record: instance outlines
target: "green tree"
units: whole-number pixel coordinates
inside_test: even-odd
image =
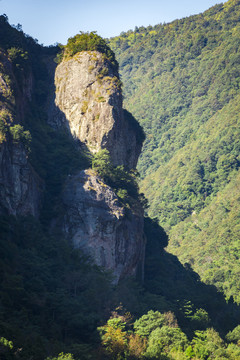
[[[29,130],[24,130],[23,126],[19,125],[21,124],[17,124],[13,126],[10,126],[9,130],[13,140],[16,143],[22,142],[27,150],[30,151],[30,146],[32,138]]]
[[[162,314],[158,311],[155,311],[151,310],[146,314],[144,315],[139,319],[135,321],[134,326],[135,332],[139,335],[148,337],[151,333],[154,330],[161,327],[166,324],[166,318],[164,314]]]
[[[196,357],[200,359],[207,359],[211,356],[212,359],[216,359],[227,358],[225,347],[225,345],[223,341],[219,335],[215,330],[211,328],[212,329],[208,329],[205,331],[197,331],[195,332],[195,336],[192,342],[194,352]]]
[[[56,357],[49,357],[45,360],[74,360],[73,355],[70,353],[61,353]]]
[[[174,352],[179,351],[183,352],[188,344],[188,340],[185,334],[181,330],[180,328],[172,328],[168,326],[162,326],[161,328],[157,328],[151,332],[149,337],[148,346],[146,352],[146,356],[152,358],[162,359],[166,359],[171,358],[170,352],[172,351]]]
[[[237,344],[240,344],[240,325],[239,325],[236,327],[226,335],[226,340],[230,342],[233,342]]]
[[[128,347],[128,336],[126,330],[125,332],[125,327],[126,323],[125,323],[119,318],[112,318],[108,320],[106,325],[98,328],[101,338],[103,347],[106,355],[115,360],[121,360],[126,358]]]
[[[80,32],[80,34],[78,34],[73,37],[69,38],[67,44],[64,48],[64,57],[71,57],[75,55],[77,53],[83,51],[97,51],[103,54],[112,64],[117,70],[118,68],[118,64],[115,58],[115,54],[114,53],[107,44],[105,40],[94,32],[90,32],[83,33],[85,32]]]
[[[110,177],[113,171],[113,167],[111,163],[109,151],[107,149],[103,149],[99,151],[93,156],[92,163],[92,168],[104,179]]]

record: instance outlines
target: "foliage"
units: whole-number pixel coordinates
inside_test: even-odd
[[[121,323],[111,322],[111,318],[104,327],[98,329],[102,332],[101,333],[102,344],[105,349],[107,355],[112,359],[120,360],[121,359],[125,358],[125,356],[127,349],[127,334],[124,330],[123,325],[122,327]]]
[[[1,337],[0,340],[0,355],[1,359],[6,360],[13,360],[17,358],[17,356],[14,356],[22,349],[18,349],[15,354],[15,351],[17,349],[14,349],[13,342],[6,339],[7,338]]]
[[[90,265],[86,258],[78,251],[73,251],[72,247],[58,234],[47,235],[38,221],[32,218],[10,219],[2,217],[0,224],[0,234],[1,256],[0,268],[1,288],[0,295],[1,299],[0,330],[4,337],[12,339],[17,348],[22,348],[21,355],[24,359],[32,356],[36,359],[41,359],[50,353],[58,353],[64,348],[71,350],[75,342],[84,343],[89,341],[89,334],[93,333],[101,316],[103,305],[111,295],[110,277],[99,269]]]
[[[0,143],[5,142],[7,139],[8,129],[9,129],[8,125],[3,118],[0,118]]]
[[[107,184],[113,188],[119,198],[127,207],[131,207],[131,197],[137,199],[139,194],[138,193],[138,186],[136,177],[136,173],[133,170],[129,172],[125,170],[123,166],[119,166],[115,167],[112,164],[109,152],[107,149],[103,149],[97,152],[93,157],[92,162],[92,168],[96,171],[98,175],[102,177]]]
[[[149,201],[148,215],[157,218],[169,235],[169,250],[179,257],[183,264],[187,262],[200,274],[202,279],[208,283],[217,285],[220,290],[225,292],[227,298],[233,297],[239,303],[239,286],[238,261],[240,254],[237,239],[239,235],[239,198],[231,196],[231,191],[237,193],[237,183],[240,161],[239,155],[240,69],[239,65],[240,51],[239,29],[240,1],[231,0],[223,4],[218,4],[201,14],[174,21],[168,24],[136,28],[109,40],[109,44],[115,52],[120,65],[120,71],[124,85],[125,105],[144,128],[146,138],[138,167],[141,178],[140,188]]]
[[[210,357],[214,359],[223,358],[227,358],[224,343],[217,332],[213,329],[208,329],[205,331],[196,331],[195,336],[192,342],[193,346],[193,351],[196,357],[200,359],[206,359],[210,358]]]
[[[169,315],[158,312],[150,311],[135,321],[134,326],[130,323],[127,328],[121,317],[110,318],[104,326],[97,328],[101,336],[100,359],[117,359],[121,360],[134,359],[155,359],[168,360],[179,359],[183,360],[194,359],[199,360],[216,359],[237,359],[239,354],[239,348],[232,343],[230,344],[225,343],[218,333],[213,328],[209,328],[203,331],[197,330],[190,340],[175,321],[174,326],[167,325],[163,320],[169,318]]]
[[[19,82],[22,83],[23,83],[24,79],[24,76],[26,76],[30,69],[30,64],[28,56],[28,52],[16,47],[12,47],[7,50],[8,56],[14,66],[15,74],[17,77]]]
[[[176,225],[171,231],[172,242],[171,247],[172,251],[180,257],[181,261],[186,262],[190,262],[202,277],[205,282],[209,284],[215,284],[220,289],[225,292],[226,297],[231,300],[231,295],[235,301],[239,302],[239,268],[237,260],[240,252],[238,237],[239,227],[239,201],[238,197],[239,191],[239,171],[232,176],[232,178],[224,188],[205,208],[198,213],[194,214],[183,223]],[[184,246],[187,244],[187,250],[184,254],[180,254],[181,245]],[[206,243],[206,232],[209,240]]]
[[[29,153],[30,151],[31,140],[32,140],[29,130],[24,130],[24,127],[19,124],[13,125],[11,127],[11,122],[10,124],[2,112],[1,116],[2,115],[0,119],[0,129],[1,139],[0,143],[11,139],[15,144],[19,144],[19,143],[23,144],[27,152]]]
[[[172,328],[167,326],[159,327],[152,331],[149,337],[148,345],[146,353],[147,358],[153,358],[164,359],[164,358],[168,359],[167,355],[173,350],[179,350],[183,351],[188,343],[188,340],[185,334],[181,330],[180,328]]]
[[[13,141],[17,143],[22,142],[28,151],[30,150],[31,136],[29,130],[24,130],[23,126],[17,124],[13,126],[10,126],[9,130],[12,137]]]
[[[51,129],[47,124],[46,108],[49,95],[50,83],[46,64],[50,65],[57,52],[56,48],[43,48],[20,30],[10,27],[4,15],[0,19],[0,31],[6,35],[1,39],[0,44],[15,67],[14,74],[7,73],[5,68],[0,69],[8,89],[3,99],[6,106],[1,113],[1,128],[3,136],[12,136],[13,141],[23,141],[31,134],[31,151],[29,158],[34,168],[45,183],[43,208],[39,219],[0,216],[0,246],[1,250],[0,269],[0,332],[4,339],[10,339],[14,345],[11,350],[7,345],[12,343],[4,340],[0,343],[0,357],[7,360],[24,359],[84,360],[91,359],[182,359],[200,358],[211,359],[239,359],[238,330],[239,308],[230,299],[227,304],[222,295],[213,286],[202,283],[198,275],[189,264],[182,265],[175,256],[163,251],[169,241],[166,233],[159,225],[159,219],[145,218],[145,233],[147,238],[145,282],[143,286],[130,279],[123,280],[117,285],[113,285],[111,275],[90,264],[80,251],[73,249],[58,230],[52,231],[51,222],[62,210],[58,201],[64,181],[68,175],[89,166],[88,155],[76,148],[68,134]],[[214,145],[214,136],[225,136],[216,147],[213,176],[218,175],[214,182],[204,169],[205,159],[200,150],[204,143],[197,143],[190,148],[185,160],[195,152],[200,155],[193,172],[189,171],[187,179],[202,177],[202,168],[212,185],[206,197],[207,210],[201,206],[202,198],[194,195],[199,210],[192,217],[193,226],[204,226],[205,234],[213,223],[212,233],[217,232],[219,221],[212,221],[211,214],[216,211],[226,230],[220,233],[226,244],[221,257],[227,257],[228,233],[237,226],[237,196],[236,187],[239,180],[236,173],[238,167],[237,122],[238,105],[234,95],[238,87],[231,82],[232,97],[231,104],[213,117],[207,128],[196,125],[202,138],[208,133],[209,149]],[[142,28],[129,33],[127,42],[120,43],[122,49],[134,44],[138,47],[140,38],[145,46],[150,39],[151,46],[164,48],[164,38],[172,51],[178,51],[181,58],[181,45],[176,49],[175,36],[184,41],[184,34],[192,37],[191,54],[186,55],[187,72],[191,75],[191,66],[196,70],[194,64],[195,54],[202,53],[209,44],[203,36],[194,34],[194,22],[197,17],[149,29],[149,34]],[[147,206],[146,201],[138,191],[136,175],[128,172],[122,167],[113,167],[108,152],[104,150],[93,157],[92,166],[115,190],[121,200],[130,206],[133,200],[140,199]],[[153,89],[151,98],[161,100],[156,104],[164,104],[164,96],[170,103],[170,112],[166,109],[166,127],[170,116],[174,119],[169,129],[172,136],[177,123],[185,122],[185,116],[176,118],[177,107],[172,107],[171,95],[175,82],[171,77],[177,63],[177,57],[171,59],[163,52],[163,58],[150,68],[157,73],[157,67],[163,64],[161,81],[162,95],[156,90],[159,77],[151,78]],[[22,95],[25,76],[28,71],[32,71],[35,87],[26,107],[22,125],[16,125],[19,106],[12,95],[17,88]],[[235,14],[230,14],[231,6],[220,5],[209,11],[207,16],[219,17],[216,22],[230,28]],[[148,69],[142,70],[141,63],[144,59],[137,55],[139,71],[135,69],[131,81],[136,80],[137,86],[131,90],[128,78],[126,92],[137,90],[134,100],[138,103],[140,86],[139,72],[143,81],[147,80]],[[158,161],[160,155],[157,150],[159,130],[153,127],[154,141],[151,142],[150,125],[146,116],[147,141],[146,146],[151,143],[151,150]],[[110,312],[121,300],[133,315],[114,315],[107,321]],[[166,159],[172,157],[175,150],[173,143],[167,134],[164,141],[169,145],[165,150]],[[214,266],[209,275],[213,283],[228,273],[227,268],[216,273]],[[194,93],[196,84],[200,87],[197,97],[201,97],[201,74],[196,74],[189,91]],[[232,265],[238,253],[237,236],[230,254]],[[170,185],[176,173],[182,185],[184,176],[173,166],[174,171],[169,176]],[[191,115],[194,123],[198,117],[202,103],[195,100],[196,110],[195,118],[191,108]],[[226,190],[219,198],[219,208],[214,206],[214,197],[222,187]],[[208,223],[204,225],[196,216],[205,210]],[[131,128],[139,128],[129,113],[125,113]],[[220,151],[231,138],[234,145],[229,147],[231,158],[225,150]],[[184,215],[188,217],[191,206],[183,199]],[[141,112],[149,109],[149,98],[142,101]],[[200,185],[198,181],[196,186],[188,183],[187,196]],[[138,49],[140,53],[147,51],[145,60],[152,58],[146,46]],[[163,115],[157,106],[151,109],[153,116]],[[167,212],[172,212],[173,199],[170,195],[167,200],[169,206]],[[232,280],[227,283],[230,295],[235,285]],[[183,75],[177,83],[179,87],[187,82]],[[216,61],[215,43],[210,49],[214,56],[211,61]],[[172,80],[170,88],[163,90],[169,79]],[[231,67],[227,67],[227,75],[221,79],[227,80]],[[144,135],[140,130],[138,140],[142,142]],[[217,79],[219,63],[214,64]],[[231,113],[231,124],[224,120]],[[237,275],[237,266],[233,265],[231,270]],[[226,343],[220,338],[228,332]],[[17,79],[17,64],[22,66]],[[149,173],[155,168],[146,163]],[[219,93],[221,102],[224,106],[224,96]],[[172,224],[181,211],[170,220]],[[181,70],[174,72],[175,80]],[[163,32],[158,42],[159,29]],[[232,70],[237,60],[233,57]],[[96,330],[100,327],[101,340]],[[219,36],[217,30],[212,42]],[[181,169],[185,166],[179,161],[178,165]],[[214,106],[215,97],[209,102]],[[199,29],[204,25],[201,19]],[[181,23],[186,27],[180,30]],[[190,96],[186,90],[186,98]],[[212,88],[209,94],[213,96]],[[190,66],[189,55],[192,61]]]
[[[4,346],[10,348],[8,349],[12,349],[13,348],[13,344],[12,341],[9,341],[3,337],[1,337],[0,340],[0,344]]]
[[[240,325],[239,325],[236,327],[226,335],[226,340],[230,342],[233,342],[239,344],[240,342]]]
[[[101,338],[101,342],[103,349],[103,359],[106,356],[112,359],[142,359],[146,348],[146,340],[141,338],[138,334],[132,332],[132,326],[129,322],[129,318],[128,314],[121,316],[115,312],[114,315],[116,317],[111,317],[104,326],[98,328]]]
[[[115,68],[118,68],[118,64],[116,60],[115,59],[115,55],[114,53],[107,44],[103,38],[102,38],[94,32],[85,32],[87,33],[82,32],[79,34],[75,35],[75,36],[68,39],[68,43],[67,44],[64,48],[64,57],[71,57],[75,55],[76,53],[84,51],[97,51],[103,54],[112,64]]]
[[[169,311],[173,312],[177,318],[177,321],[186,334],[191,337],[196,329],[200,330],[204,330],[211,326],[223,334],[238,325],[238,318],[239,310],[237,305],[230,302],[226,304],[223,294],[217,291],[214,286],[204,284],[197,273],[193,271],[189,264],[182,265],[176,256],[168,253],[163,249],[165,245],[161,238],[162,236],[166,237],[162,229],[157,230],[157,223],[154,223],[153,231],[151,231],[151,221],[148,225],[145,265],[145,289],[152,294],[158,295],[157,304],[152,297],[147,298],[152,309],[165,312]],[[173,318],[167,325],[170,323],[174,324]],[[152,236],[152,234],[158,234],[158,236]]]
[[[107,149],[103,149],[98,152],[95,155],[92,160],[92,167],[99,175],[100,176],[105,179],[111,176],[112,170],[113,167],[111,163],[109,151]]]
[[[125,109],[123,109],[124,118],[127,120],[128,125],[134,132],[136,136],[137,144],[142,145],[145,139],[145,134],[143,130],[143,129],[138,122],[133,116],[130,112]]]
[[[66,353],[68,354],[62,353],[61,353],[56,357],[49,357],[45,360],[74,360],[74,359],[71,353]]]
[[[134,328],[137,334],[141,336],[146,336],[148,337],[152,331],[159,327],[163,326],[165,323],[165,318],[163,314],[162,315],[159,311],[153,312],[155,311],[150,310],[147,314],[143,315],[140,319],[136,320],[134,324]]]

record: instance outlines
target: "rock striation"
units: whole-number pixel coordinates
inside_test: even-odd
[[[62,61],[55,70],[55,98],[50,106],[49,117],[49,122],[56,131],[63,130],[68,131],[75,143],[87,147],[91,153],[96,153],[102,149],[108,149],[113,166],[123,165],[125,169],[135,168],[142,147],[143,135],[141,128],[131,114],[122,108],[122,101],[121,84],[116,67],[103,54],[96,51],[84,52]],[[127,276],[137,276],[142,280],[145,248],[145,239],[143,231],[143,211],[141,205],[134,199],[132,209],[125,208],[121,203],[111,187],[105,184],[99,176],[92,170],[85,170],[68,176],[63,187],[62,198],[64,214],[55,220],[58,224],[61,217],[61,227],[66,238],[72,243],[75,248],[79,248],[98,265],[112,271],[115,283]],[[0,66],[0,113],[2,119],[1,125],[3,129],[0,140],[0,214],[20,216],[32,215],[38,218],[44,187],[42,181],[32,168],[28,156],[28,148],[24,144],[24,131],[21,125],[33,91],[33,78],[30,71],[22,76],[20,84],[14,75],[11,62],[6,54],[0,54],[0,63],[3,69],[2,74]]]
[[[121,84],[116,68],[102,53],[95,51],[84,51],[64,60],[57,66],[55,73],[55,106],[49,113],[49,123],[56,129],[66,128],[74,139],[87,147],[90,152],[95,153],[102,149],[108,149],[111,161],[114,166],[122,165],[127,169],[135,169],[141,149],[143,140],[142,129],[132,115],[122,108],[122,99]],[[63,223],[63,231],[65,235],[73,244],[75,248],[79,248],[98,265],[112,271],[115,283],[127,276],[133,276],[143,280],[143,271],[145,247],[145,239],[143,229],[143,210],[140,204],[135,200],[135,204],[131,210],[123,207],[112,189],[92,170],[86,170],[74,175],[69,175],[64,187],[62,198],[65,209]]]
[[[21,143],[3,142],[0,146],[0,214],[15,215],[25,216],[29,214],[38,218],[41,201],[43,185],[39,178],[29,163],[27,155],[23,145]]]
[[[66,129],[76,142],[87,147],[90,152],[95,153],[102,149],[108,149],[111,161],[114,166],[122,165],[129,170],[135,168],[141,150],[143,139],[143,132],[140,126],[130,113],[123,109],[122,102],[121,82],[116,68],[102,53],[95,51],[84,51],[64,60],[57,66],[55,73],[55,96],[54,105],[49,112],[49,124],[56,129]],[[135,200],[135,204],[132,209],[126,209],[120,202],[113,190],[92,170],[86,170],[74,175],[69,175],[64,187],[62,198],[65,211],[62,226],[64,234],[73,244],[74,248],[79,248],[99,266],[112,271],[115,283],[126,276],[133,276],[143,280],[143,272],[145,248],[145,238],[143,230],[143,210],[140,204]]]
[[[97,265],[113,271],[114,278],[114,282],[118,282],[122,278],[129,276],[138,276],[139,280],[143,278],[143,270],[145,250],[145,239],[143,235],[143,211],[140,205],[136,204],[134,208],[126,214],[126,209],[119,202],[117,197],[111,188],[104,183],[92,170],[86,170],[80,172],[74,176],[69,177],[65,185],[63,193],[63,202],[65,206],[65,213],[63,225],[64,232],[72,241],[75,247],[81,249],[94,260]]]
[[[11,125],[12,127],[22,121],[27,102],[31,99],[33,81],[31,72],[22,76],[22,83],[20,87],[13,73],[11,62],[5,52],[0,49],[0,116],[1,120],[0,143],[0,214],[15,215],[23,216],[28,215],[38,216],[39,214],[43,185],[38,176],[33,169],[29,161],[27,152],[24,144],[20,141],[14,141],[8,133]]]
[[[117,70],[113,66],[110,61],[105,58],[103,54],[96,51],[85,51],[76,54],[74,57],[63,61],[57,66],[55,74],[55,85],[56,89],[55,110],[51,112],[49,119],[50,124],[56,128],[63,126],[67,127],[74,138],[85,144],[92,153],[95,153],[101,149],[105,148],[109,150],[114,165],[123,165],[127,168],[131,169],[136,167],[138,157],[141,151],[142,143],[142,131],[136,120],[122,109],[122,99],[121,84]]]

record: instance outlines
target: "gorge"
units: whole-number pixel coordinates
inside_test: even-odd
[[[94,32],[79,34],[69,39],[67,45],[43,47],[17,27],[10,26],[5,14],[0,18],[0,75],[0,355],[4,360],[31,359],[41,360],[152,359],[239,359],[238,259],[239,145],[239,60],[239,1],[231,0],[196,16],[146,28],[138,28],[106,41]]]

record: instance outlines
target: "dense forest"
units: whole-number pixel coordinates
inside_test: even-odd
[[[205,283],[215,285],[224,292],[227,299],[233,298],[236,303],[240,303],[239,290],[239,189],[240,142],[239,122],[240,70],[240,39],[239,34],[240,4],[239,0],[232,0],[214,6],[202,14],[174,21],[168,24],[136,28],[110,40],[109,44],[116,53],[124,85],[125,105],[141,123],[146,134],[146,139],[138,167],[141,177],[141,189],[149,201],[148,215],[157,218],[159,223],[169,233],[169,244],[168,251],[178,256],[182,264],[187,263],[198,272]]]
[[[219,5],[200,15],[153,27],[136,29],[113,39],[107,44],[94,33],[78,35],[70,39],[66,47],[43,47],[17,27],[9,26],[7,16],[0,16],[0,32],[5,35],[0,40],[0,75],[13,91],[0,94],[0,143],[23,144],[32,166],[44,183],[42,208],[39,218],[0,214],[0,358],[4,360],[22,360],[153,359],[238,359],[240,337],[237,266],[238,254],[237,234],[238,226],[238,125],[238,72],[239,68],[238,43],[239,1],[230,1],[223,5]],[[51,84],[50,69],[65,56],[73,56],[78,51],[103,51],[116,68],[118,64],[109,46],[114,50],[121,69],[126,106],[139,120],[146,133],[146,139],[139,167],[142,189],[149,199],[149,210],[145,197],[139,192],[136,174],[129,174],[121,167],[113,167],[105,150],[93,156],[83,150],[79,151],[65,132],[55,130],[48,125],[46,112]],[[111,186],[127,209],[135,198],[142,202],[148,212],[143,220],[146,239],[145,277],[143,284],[128,277],[113,285],[111,273],[95,265],[79,250],[72,248],[59,229],[51,229],[51,220],[63,211],[59,199],[65,179],[77,169],[85,169],[91,167]],[[31,71],[34,82],[34,90],[31,98],[26,101],[22,114],[18,112],[27,76]],[[172,252],[179,252],[180,263],[176,255],[164,251],[168,244]],[[6,65],[6,57],[11,63],[11,70]]]

